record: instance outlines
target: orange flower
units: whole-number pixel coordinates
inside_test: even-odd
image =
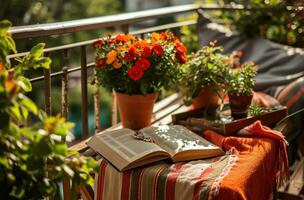
[[[113,66],[116,70],[117,69],[121,68],[122,65],[121,61],[120,63],[118,59],[116,59],[113,64]]]
[[[164,32],[160,33],[160,35],[161,39],[165,41],[166,40],[168,39],[168,35]]]
[[[107,64],[111,64],[115,61],[117,56],[117,52],[114,50],[110,51],[107,55],[107,59],[106,62]]]
[[[126,51],[127,49],[127,47],[125,46],[118,46],[116,49],[116,50],[119,54],[121,51]]]
[[[152,38],[152,42],[156,42],[160,40],[161,39],[161,35],[158,33],[154,32],[151,34]]]
[[[119,34],[118,34],[115,39],[115,42],[118,43],[120,42],[125,43],[129,42],[131,40],[132,36],[128,34],[127,35]]]
[[[5,88],[8,92],[9,93],[13,94],[14,93],[18,90],[18,86],[13,77],[14,77],[14,73],[13,71],[9,71],[9,73],[7,79],[6,78],[4,85],[5,83]]]

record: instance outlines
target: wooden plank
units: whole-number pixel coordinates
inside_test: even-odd
[[[290,182],[287,191],[287,193],[292,194],[299,195],[302,190],[303,190],[304,184],[304,156],[299,162],[296,167],[296,168],[293,173],[290,179]]]
[[[278,192],[277,194],[277,198],[275,199],[282,200],[303,200],[303,198],[301,196],[290,194],[283,192]]]

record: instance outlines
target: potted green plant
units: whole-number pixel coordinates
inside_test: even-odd
[[[0,22],[0,186],[1,199],[45,199],[49,197],[56,199],[60,199],[60,189],[59,184],[63,179],[72,180],[72,189],[71,199],[75,199],[75,188],[76,184],[93,184],[94,180],[90,174],[96,171],[98,163],[91,158],[86,158],[75,152],[69,150],[66,144],[59,139],[69,134],[73,124],[66,122],[64,118],[47,116],[43,111],[39,110],[35,103],[24,94],[32,90],[32,86],[29,80],[23,76],[24,70],[32,70],[40,67],[49,68],[51,61],[49,58],[43,57],[43,52],[44,44],[39,44],[32,48],[29,54],[21,58],[16,59],[17,65],[12,65],[8,56],[9,53],[16,53],[15,43],[12,38],[7,32],[11,24],[8,20],[4,20]],[[35,123],[31,123],[29,115],[36,118]]]
[[[194,108],[204,107],[208,105],[219,105],[219,98],[223,98],[223,86],[225,82],[226,75],[228,71],[227,57],[219,53],[222,51],[222,47],[215,45],[215,42],[210,42],[210,46],[205,46],[200,50],[193,54],[189,56],[188,61],[186,65],[184,65],[184,74],[183,79],[184,91],[186,95],[186,104],[193,104]]]
[[[134,129],[140,129],[146,126],[150,125],[153,107],[156,97],[156,93],[163,88],[167,89],[176,82],[181,74],[180,64],[186,63],[187,58],[186,53],[186,49],[182,43],[170,32],[153,33],[144,39],[136,36],[119,34],[115,37],[110,36],[104,39],[101,39],[93,43],[93,46],[96,50],[96,72],[99,83],[110,91],[114,90],[116,96],[121,119],[123,127]]]
[[[253,95],[253,89],[255,82],[255,77],[257,72],[257,68],[255,64],[252,62],[247,62],[237,68],[230,69],[228,77],[227,90],[229,98],[229,102],[231,110],[231,113],[232,117],[236,119],[240,118],[247,117],[247,110],[251,103]]]

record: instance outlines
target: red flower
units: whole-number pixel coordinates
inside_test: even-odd
[[[187,61],[187,55],[185,54],[178,54],[177,52],[176,56],[180,63],[185,64]]]
[[[92,45],[92,47],[96,49],[97,48],[101,47],[104,43],[104,41],[100,39],[100,40],[95,41]]]
[[[130,61],[134,61],[135,60],[137,55],[138,55],[138,50],[134,47],[130,47],[129,51],[128,52],[125,56],[125,58],[124,56],[125,60]]]
[[[151,53],[151,49],[147,46],[143,46],[142,52],[142,56],[143,58],[147,58],[150,57]]]
[[[97,60],[95,63],[96,67],[99,68],[100,68],[106,65],[106,60],[108,59],[105,58],[104,58]]]
[[[180,42],[176,42],[175,44],[177,49],[177,52],[180,53],[186,53],[187,51],[186,47]]]
[[[187,60],[187,56],[186,54],[187,50],[184,45],[180,42],[176,42],[176,44],[175,44],[177,49],[176,56],[180,62],[180,63],[185,64]]]
[[[162,32],[161,34],[160,32],[161,39],[164,40],[164,41],[168,39],[168,35],[166,33]]]
[[[140,58],[142,59],[137,60],[135,64],[135,68],[136,67],[142,68],[143,71],[147,70],[147,68],[148,70],[151,64],[150,61],[144,58]]]
[[[128,75],[132,80],[136,81],[142,78],[143,74],[143,69],[139,67],[134,66],[130,68],[128,72]]]
[[[153,50],[152,48],[153,53],[159,56],[162,56],[164,51],[163,50],[162,46],[160,44],[156,44],[153,46]]]
[[[5,67],[4,63],[0,61],[0,74],[3,70],[4,72]]]

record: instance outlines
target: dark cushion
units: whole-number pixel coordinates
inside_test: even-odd
[[[224,50],[223,53],[228,54],[234,51],[243,51],[244,55],[241,59],[241,62],[252,61],[258,65],[258,74],[256,78],[255,90],[264,90],[272,86],[276,86],[285,85],[302,76],[304,76],[304,51],[298,48],[294,48],[278,44],[262,38],[246,38],[242,36],[237,32],[233,32],[222,26],[212,22],[201,14],[199,14],[198,25],[198,34],[200,47],[208,45],[210,41],[217,40],[217,44],[223,46]]]

